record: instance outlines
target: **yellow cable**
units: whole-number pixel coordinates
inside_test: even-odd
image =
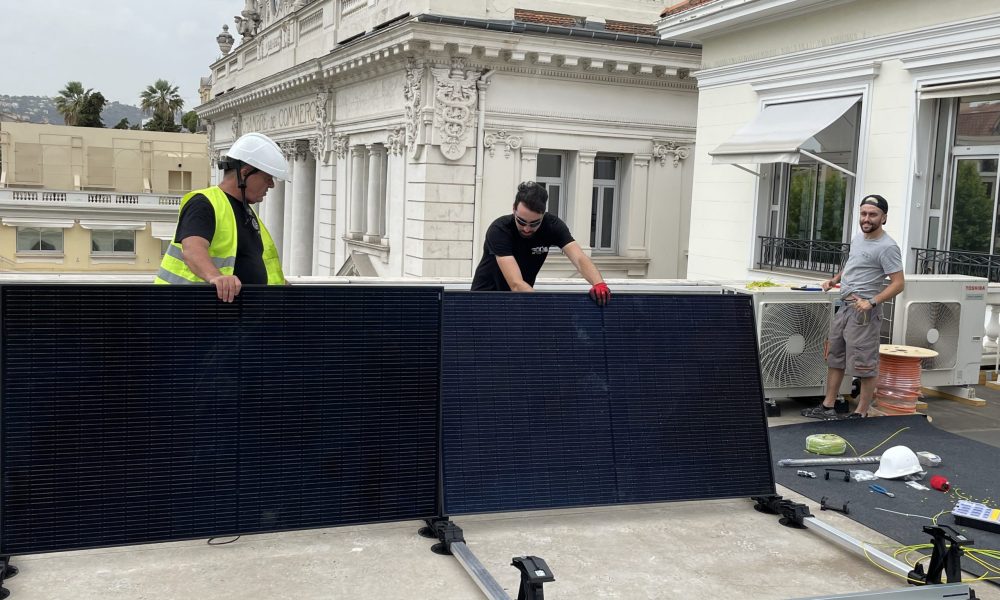
[[[909,427],[905,427],[900,429],[881,442],[880,443],[863,454],[859,455],[859,457],[863,457],[871,453],[886,443],[899,434],[909,429]]]
[[[973,579],[963,579],[961,583],[971,583],[979,581],[1000,580],[1000,565],[994,565],[980,558],[980,554],[993,559],[1000,559],[1000,551],[988,549],[964,548],[964,554],[987,570],[983,574]],[[901,554],[905,554],[903,561],[913,569],[921,560],[930,559],[930,555],[920,554],[918,560],[911,560],[909,554],[920,550],[933,549],[932,544],[918,544],[914,545],[897,547],[893,554],[893,558],[897,558]],[[868,542],[862,542],[862,549],[866,557],[872,564],[885,571],[896,576],[901,577],[912,583],[918,583],[909,578],[884,567],[872,559],[867,550],[866,545],[876,547],[876,545]],[[990,572],[997,573],[997,576],[989,576]]]

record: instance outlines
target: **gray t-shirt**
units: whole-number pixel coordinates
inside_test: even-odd
[[[853,294],[865,299],[871,299],[884,288],[884,280],[886,276],[903,270],[900,247],[884,230],[878,239],[866,239],[861,232],[852,239],[849,256],[843,270],[840,292],[843,299]]]

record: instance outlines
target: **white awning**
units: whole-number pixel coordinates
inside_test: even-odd
[[[173,240],[176,228],[176,223],[172,222],[151,222],[151,231],[152,237],[162,240],[172,241]]]
[[[960,97],[995,95],[1000,94],[1000,79],[988,79],[984,80],[969,81],[957,83],[920,86],[919,95],[921,100]]]
[[[3,217],[2,221],[4,225],[15,227],[50,228],[56,228],[65,229],[74,227],[74,220],[58,219],[32,218],[19,218]]]
[[[99,221],[81,220],[80,224],[83,229],[97,230],[132,231],[143,230],[147,227],[145,222],[131,222],[109,221]]]
[[[710,153],[715,164],[755,164],[780,162],[798,164],[803,152],[814,148],[803,148],[809,140],[831,125],[860,100],[860,95],[770,105],[765,107],[755,119],[738,131],[726,142]]]

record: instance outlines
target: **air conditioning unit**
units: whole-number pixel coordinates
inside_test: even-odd
[[[824,347],[834,313],[834,302],[838,297],[836,292],[798,291],[785,287],[750,289],[726,286],[724,293],[751,294],[754,300],[761,373],[765,398],[773,405],[772,398],[820,396],[825,394],[827,367],[824,357]]]
[[[938,357],[923,360],[921,382],[925,386],[960,386],[978,384],[982,355],[988,279],[957,275],[906,275],[904,291],[893,300],[892,343],[926,348],[938,352]]]

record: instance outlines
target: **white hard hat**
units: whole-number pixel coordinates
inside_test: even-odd
[[[252,132],[244,135],[237,139],[227,153],[228,158],[238,160],[278,179],[291,182],[286,158],[275,142],[263,134]]]
[[[910,448],[900,445],[887,449],[881,456],[879,469],[874,473],[881,478],[898,478],[920,472],[922,469],[918,457]]]

